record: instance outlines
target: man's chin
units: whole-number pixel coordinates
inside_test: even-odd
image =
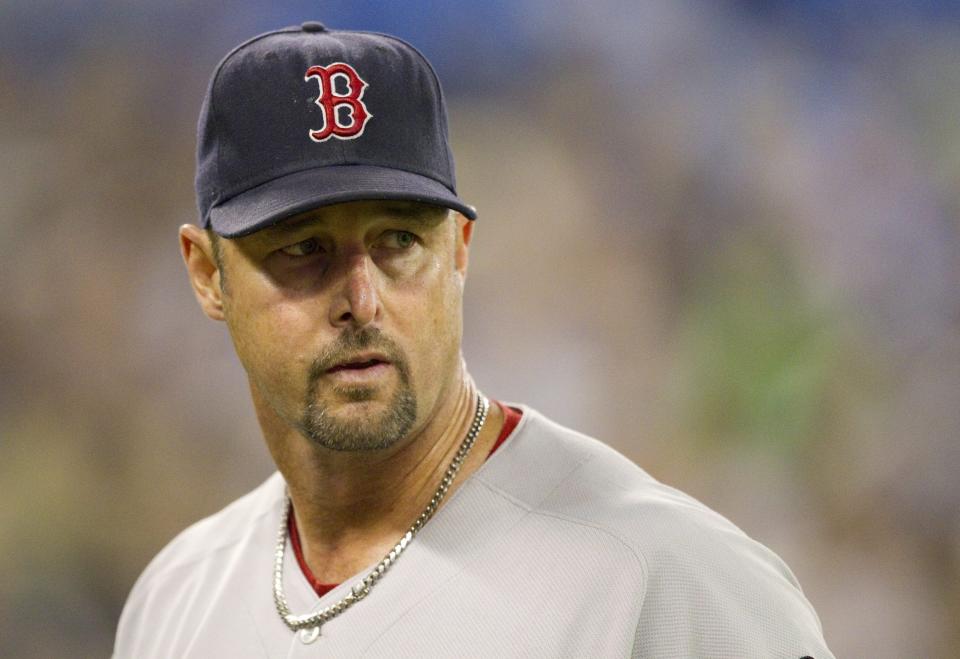
[[[341,451],[369,451],[389,448],[404,438],[410,431],[416,418],[416,400],[407,392],[402,391],[388,400],[383,400],[381,389],[366,387],[347,387],[335,393],[334,400],[311,404],[305,411],[300,424],[302,434],[314,443],[329,449]]]

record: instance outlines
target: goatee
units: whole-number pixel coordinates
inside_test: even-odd
[[[303,412],[299,424],[299,430],[308,439],[325,448],[340,451],[373,451],[389,448],[405,437],[413,426],[417,413],[417,401],[411,384],[408,363],[398,345],[375,328],[362,328],[358,330],[345,330],[334,343],[313,361],[309,373]],[[388,406],[382,413],[368,416],[360,420],[342,421],[331,415],[327,406],[316,399],[319,382],[328,369],[348,359],[357,352],[365,349],[374,349],[384,354],[398,373],[399,384]],[[332,392],[352,402],[371,400],[376,394],[376,388],[361,385],[335,387]]]

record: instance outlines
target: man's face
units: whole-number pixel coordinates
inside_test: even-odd
[[[257,398],[279,419],[321,445],[335,450],[371,450],[389,447],[427,421],[459,374],[462,331],[462,295],[470,228],[446,210],[412,202],[350,202],[318,209],[245,237],[221,241],[222,268],[229,285],[223,289],[223,315]]]

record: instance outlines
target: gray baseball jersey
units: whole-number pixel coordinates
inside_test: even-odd
[[[309,645],[285,626],[274,607],[271,582],[275,542],[285,501],[285,481],[276,473],[251,493],[183,532],[152,561],[132,590],[120,620],[114,654],[116,658],[191,657],[602,657],[772,659],[831,658],[817,617],[789,569],[772,551],[752,540],[729,521],[683,493],[662,484],[609,447],[550,421],[535,411],[521,406],[523,418],[506,443],[455,493],[364,600],[323,626],[320,636]],[[284,587],[292,612],[302,615],[338,601],[362,573],[319,599],[289,553],[284,566]]]

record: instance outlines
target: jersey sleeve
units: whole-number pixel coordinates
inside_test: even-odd
[[[803,659],[834,659],[824,640],[819,619],[787,566],[769,549],[739,533],[689,533],[681,544],[663,549],[646,556],[647,580],[632,655],[638,659]]]

